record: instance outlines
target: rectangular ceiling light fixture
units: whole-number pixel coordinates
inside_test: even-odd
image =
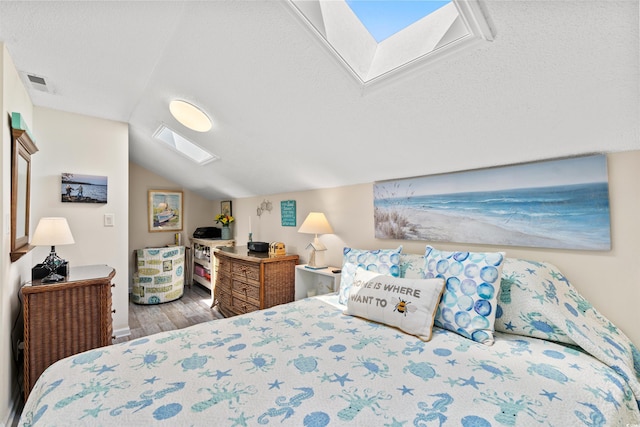
[[[158,129],[153,136],[167,145],[174,150],[190,159],[199,165],[203,165],[215,160],[219,160],[219,157],[208,152],[189,140],[162,124]]]

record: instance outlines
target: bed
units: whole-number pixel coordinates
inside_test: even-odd
[[[446,278],[427,332],[414,333],[407,324],[389,326],[374,313],[352,315],[348,298],[356,295],[355,289],[373,289],[373,284],[398,279],[391,302],[394,319],[409,319],[418,312],[415,295],[406,288],[439,278],[429,268],[461,254],[431,250],[431,265],[424,255],[405,255],[400,252],[356,251],[346,250],[340,293],[309,298],[240,316],[218,320],[81,353],[55,363],[42,374],[26,402],[19,426],[109,425],[232,426],[271,425],[304,426],[350,425],[373,426],[628,426],[640,426],[640,353],[619,329],[600,314],[552,264],[507,258],[501,261],[498,291],[488,299],[493,308],[486,334],[469,333],[448,323],[444,304],[450,304],[449,292],[457,292]],[[377,274],[371,279],[361,271],[363,266]],[[482,313],[486,305],[475,303]],[[479,256],[466,254],[477,263]],[[374,257],[361,264],[356,260]]]

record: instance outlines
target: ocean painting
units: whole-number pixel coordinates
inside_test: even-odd
[[[98,176],[67,173],[61,173],[61,202],[84,203],[107,203],[108,178],[105,176]]]
[[[375,237],[383,239],[401,239],[582,250],[611,250],[609,194],[606,155],[593,155],[581,157],[469,171],[380,182],[373,184]]]

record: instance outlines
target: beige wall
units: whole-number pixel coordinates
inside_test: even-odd
[[[640,246],[638,240],[640,233],[639,215],[640,195],[636,185],[640,180],[640,151],[609,154],[608,159],[613,250],[605,252],[575,251],[510,247],[501,247],[509,256],[551,262],[558,266],[580,292],[607,317],[621,328],[636,344],[640,344],[640,314],[636,307],[640,297]],[[300,254],[303,262],[309,259],[305,247],[314,237],[296,232],[309,211],[321,211],[325,213],[336,234],[320,236],[320,240],[328,247],[326,258],[330,264],[340,266],[343,246],[368,249],[396,247],[401,244],[405,253],[423,253],[427,241],[417,241],[379,240],[374,238],[372,183],[332,189],[300,192],[233,200],[233,212],[237,220],[233,229],[239,246],[246,244],[250,221],[255,241],[284,241],[289,252]],[[297,227],[282,227],[280,221],[280,204],[281,200],[297,200]],[[462,244],[446,244],[435,242],[434,246],[449,249],[464,247],[473,250],[495,250],[499,247]],[[264,199],[272,201],[274,209],[257,217],[256,208]],[[219,212],[219,203],[213,206]]]
[[[2,174],[0,191],[2,195],[2,215],[0,219],[2,248],[0,263],[0,379],[0,425],[8,420],[11,414],[13,404],[20,391],[17,384],[17,374],[12,354],[12,345],[21,334],[21,330],[14,334],[12,327],[18,317],[20,327],[20,304],[18,298],[18,293],[21,285],[29,278],[32,265],[32,257],[29,253],[14,263],[10,262],[8,254],[11,248],[10,233],[11,175],[10,161],[11,157],[11,134],[8,117],[11,112],[18,112],[22,114],[30,129],[33,130],[33,107],[14,65],[4,45],[0,42],[0,111],[2,115],[2,153],[0,169]]]
[[[127,172],[128,164],[128,124],[44,108],[34,107],[34,130],[40,151],[33,157],[31,213],[31,229],[34,230],[40,218],[47,216],[66,216],[76,244],[56,247],[56,252],[72,265],[108,264],[116,269],[113,292],[113,307],[116,311],[113,317],[114,332],[128,328],[127,246],[128,242],[128,195],[129,181]],[[71,173],[104,176],[108,179],[108,200],[106,204],[77,203],[61,203],[61,173]],[[37,247],[32,251],[33,263],[41,262],[50,250],[46,247]],[[104,214],[111,214],[114,218],[114,227],[104,226]]]
[[[214,225],[213,220],[213,202],[203,198],[195,193],[184,189],[178,185],[134,163],[129,163],[129,178],[130,182],[129,195],[129,253],[132,254],[135,249],[153,246],[163,246],[174,242],[174,232],[149,232],[147,217],[148,211],[148,190],[160,190],[183,191],[183,207],[184,211],[183,226],[181,233],[183,245],[189,245],[189,239],[197,227]],[[130,286],[133,269],[133,256],[129,256],[129,277],[128,282]]]

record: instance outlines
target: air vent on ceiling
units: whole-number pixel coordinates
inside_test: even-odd
[[[47,85],[47,83],[45,77],[35,75],[35,74],[26,73],[26,76],[32,88],[39,91],[48,93],[52,93]]]

